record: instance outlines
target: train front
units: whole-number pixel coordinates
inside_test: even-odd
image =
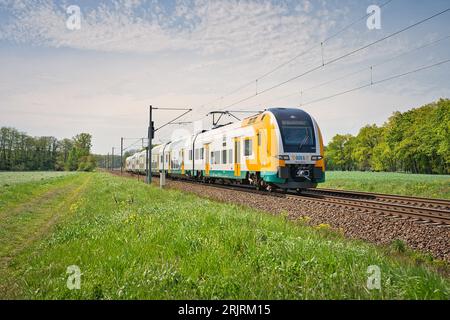
[[[278,155],[275,155],[279,158],[278,177],[285,182],[277,185],[285,189],[294,189],[315,188],[317,184],[325,181],[325,171],[323,142],[320,130],[315,120],[309,114],[302,110],[291,108],[274,108],[269,110],[275,118],[278,125],[279,142]]]

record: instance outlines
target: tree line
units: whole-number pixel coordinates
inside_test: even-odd
[[[45,171],[50,170],[65,171],[91,171],[96,167],[95,159],[90,152],[92,145],[92,136],[87,133],[81,133],[70,139],[59,140],[54,137],[33,137],[14,128],[6,127],[0,127],[0,170],[5,171]]]
[[[382,126],[368,125],[360,129],[359,133],[355,136],[348,134],[342,135],[336,134],[325,149],[325,157],[328,170],[348,170],[402,172],[436,174],[450,174],[450,99],[440,99],[440,100],[405,112],[395,112]]]

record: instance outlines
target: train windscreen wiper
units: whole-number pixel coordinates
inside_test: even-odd
[[[307,134],[299,145],[299,152],[301,152],[301,149],[307,141],[308,141],[309,137]]]

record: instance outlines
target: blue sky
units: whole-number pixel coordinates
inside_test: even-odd
[[[162,107],[191,107],[195,110],[185,120],[201,120],[206,127],[210,120],[204,117],[207,112],[221,108],[254,94],[256,89],[253,84],[223,99],[218,98],[257,78],[307,49],[318,44],[350,23],[364,16],[369,5],[379,5],[387,1],[320,1],[316,0],[278,1],[212,1],[206,0],[184,1],[151,1],[129,0],[103,1],[18,1],[0,0],[0,59],[2,66],[0,76],[0,126],[12,126],[33,135],[51,135],[62,138],[84,131],[94,134],[94,152],[106,153],[114,146],[118,146],[120,137],[140,137],[146,134],[146,111],[149,104]],[[370,66],[374,64],[373,79],[377,80],[450,58],[450,17],[447,13],[390,39],[231,108],[259,110],[272,106],[295,106],[370,82]],[[318,120],[327,142],[336,133],[356,133],[361,126],[368,123],[381,124],[395,110],[403,111],[450,95],[449,64],[440,66],[365,89],[302,107]],[[381,30],[368,30],[365,18],[324,44],[324,62],[346,53],[450,7],[449,0],[418,1],[394,0],[381,9]],[[260,91],[321,64],[320,46],[257,82]],[[82,15],[80,30],[70,30],[65,26],[68,15],[65,11],[69,5],[79,5]],[[157,141],[168,141],[173,134],[185,134],[191,126],[167,128],[158,133]],[[178,114],[160,112],[155,114],[157,125]],[[316,86],[359,70],[365,70],[345,79]]]

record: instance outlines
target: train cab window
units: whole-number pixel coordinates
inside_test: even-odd
[[[270,109],[277,121],[280,130],[284,152],[316,152],[316,143],[313,119],[305,112],[301,110],[285,109],[279,108],[281,109]]]
[[[244,140],[244,156],[251,156],[253,152],[253,147],[252,149],[253,142],[251,138],[248,138]]]
[[[291,121],[283,121],[282,132],[284,139],[285,145],[291,145],[310,146],[314,145],[314,135],[312,126],[304,121],[299,121],[295,122]]]

